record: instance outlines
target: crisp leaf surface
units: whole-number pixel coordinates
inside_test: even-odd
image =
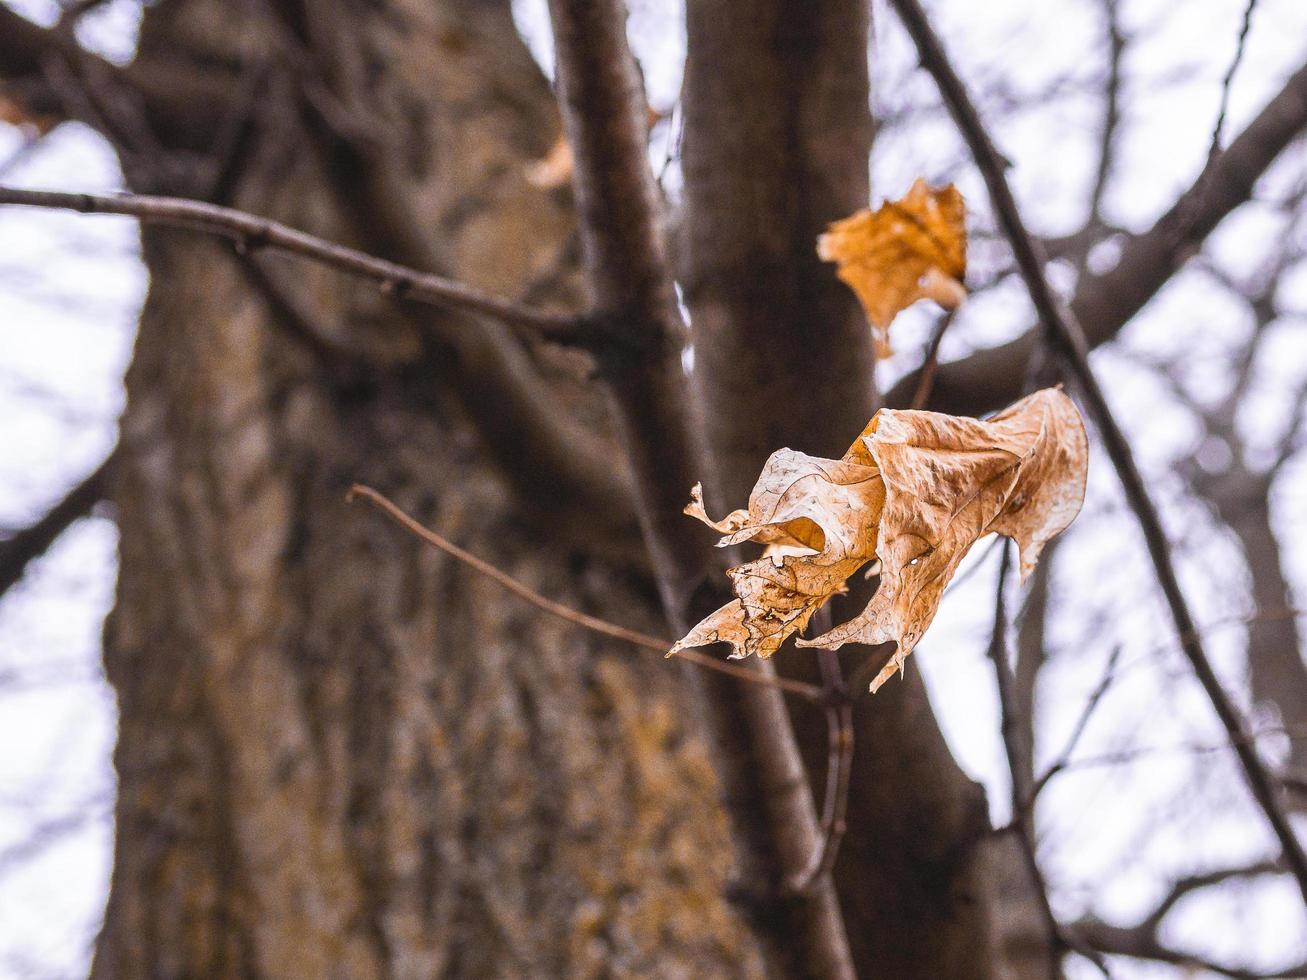
[[[890,355],[889,327],[896,314],[920,299],[930,298],[947,308],[955,308],[965,297],[964,280],[966,265],[965,205],[961,193],[952,185],[934,189],[919,178],[900,201],[886,201],[877,211],[864,210],[835,223],[818,240],[819,257],[837,263],[837,276],[854,290],[873,328],[879,357]]]
[[[1059,388],[1038,391],[986,421],[928,412],[881,410],[840,460],[823,459],[784,449],[772,454],[755,485],[746,510],[737,510],[718,522],[708,518],[698,486],[686,512],[723,533],[719,547],[752,541],[768,546],[761,558],[728,570],[737,598],[698,623],[671,651],[727,641],[735,656],[771,656],[789,637],[804,630],[815,611],[844,589],[849,577],[872,561],[879,561],[880,587],[859,616],[799,645],[837,648],[846,643],[898,643],[894,656],[872,685],[873,692],[900,668],[933,619],[944,590],[970,546],[989,533],[1002,533],[1018,542],[1022,579],[1030,574],[1045,543],[1071,523],[1082,505],[1087,467],[1087,440],[1078,409]]]

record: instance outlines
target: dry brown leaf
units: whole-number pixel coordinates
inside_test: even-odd
[[[891,322],[900,311],[920,299],[930,298],[946,308],[955,308],[965,297],[964,280],[966,259],[965,206],[961,193],[952,185],[933,189],[922,179],[916,180],[906,196],[897,202],[886,201],[877,211],[864,210],[835,223],[818,240],[818,254],[823,260],[837,262],[837,276],[854,290],[873,327],[879,357],[891,354],[888,331]]]
[[[737,598],[699,623],[671,651],[723,641],[733,645],[732,657],[770,656],[832,596],[844,591],[846,579],[869,562],[880,561],[880,588],[860,616],[800,645],[836,648],[848,642],[899,644],[894,657],[872,684],[873,692],[901,666],[934,617],[942,594],[968,549],[978,538],[996,531],[1018,542],[1022,579],[1030,574],[1045,543],[1069,524],[1082,506],[1087,464],[1087,441],[1079,413],[1068,397],[1055,387],[1031,395],[985,422],[922,411],[879,411],[841,460],[820,459],[784,448],[770,456],[751,494],[748,507],[714,523],[705,512],[699,486],[686,512],[722,532],[721,547],[752,540],[769,546],[762,557],[729,570]]]

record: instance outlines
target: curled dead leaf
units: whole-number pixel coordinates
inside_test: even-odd
[[[901,666],[932,621],[945,588],[971,545],[987,533],[1005,534],[1018,542],[1022,579],[1031,573],[1045,544],[1075,518],[1083,499],[1087,466],[1087,440],[1079,412],[1064,393],[1055,388],[1034,393],[985,421],[919,411],[880,410],[840,460],[823,459],[784,449],[772,454],[751,493],[748,507],[713,522],[705,511],[699,486],[686,512],[723,533],[719,547],[751,540],[768,546],[762,557],[729,570],[736,598],[697,624],[671,651],[723,641],[732,644],[732,657],[770,656],[834,595],[844,592],[846,579],[870,562],[879,562],[880,586],[861,615],[798,646],[837,648],[848,642],[874,644],[896,640],[896,654],[872,684],[873,692]]]
[[[891,322],[900,311],[924,297],[950,309],[959,305],[967,294],[962,284],[966,266],[965,206],[961,193],[952,185],[934,189],[919,178],[900,201],[885,201],[877,211],[864,210],[833,224],[818,239],[819,258],[837,263],[837,276],[854,290],[873,328],[879,357],[891,354],[888,330]]]

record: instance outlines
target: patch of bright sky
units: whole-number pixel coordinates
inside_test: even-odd
[[[109,520],[92,516],[74,525],[0,604],[0,745],[0,886],[0,976],[65,977],[85,975],[107,892],[112,844],[113,773],[109,762],[115,737],[116,707],[100,666],[100,628],[111,601],[116,571],[116,530]],[[0,211],[0,444],[0,527],[20,527],[41,514],[63,491],[95,468],[112,447],[123,399],[122,380],[146,283],[134,221],[116,218],[85,220],[75,215],[7,209]],[[99,136],[79,124],[61,126],[5,170],[7,184],[113,191],[122,184],[115,157]],[[131,4],[111,3],[103,16],[119,18],[104,35],[130,41],[121,12]],[[21,139],[13,129],[0,129],[0,162],[20,151]],[[50,821],[65,827],[41,847],[33,843]]]

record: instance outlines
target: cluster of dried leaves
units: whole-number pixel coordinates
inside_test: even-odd
[[[1084,497],[1088,444],[1079,412],[1062,390],[1039,390],[986,421],[927,412],[880,410],[838,461],[782,448],[769,458],[744,508],[714,522],[706,513],[699,485],[686,512],[722,533],[721,548],[752,540],[767,547],[761,558],[729,569],[736,598],[700,622],[670,651],[727,641],[735,656],[771,656],[861,569],[880,577],[878,590],[860,615],[814,639],[797,639],[797,646],[837,648],[846,643],[898,643],[894,656],[871,684],[874,692],[901,666],[932,621],[945,588],[971,545],[989,533],[1004,534],[1018,542],[1023,580],[1033,569],[1044,544],[1074,520]],[[964,210],[960,194],[952,186],[937,191],[918,181],[905,199],[836,223],[820,242],[821,255],[840,261],[840,276],[853,287],[882,336],[896,312],[922,297],[960,301],[965,260]]]

